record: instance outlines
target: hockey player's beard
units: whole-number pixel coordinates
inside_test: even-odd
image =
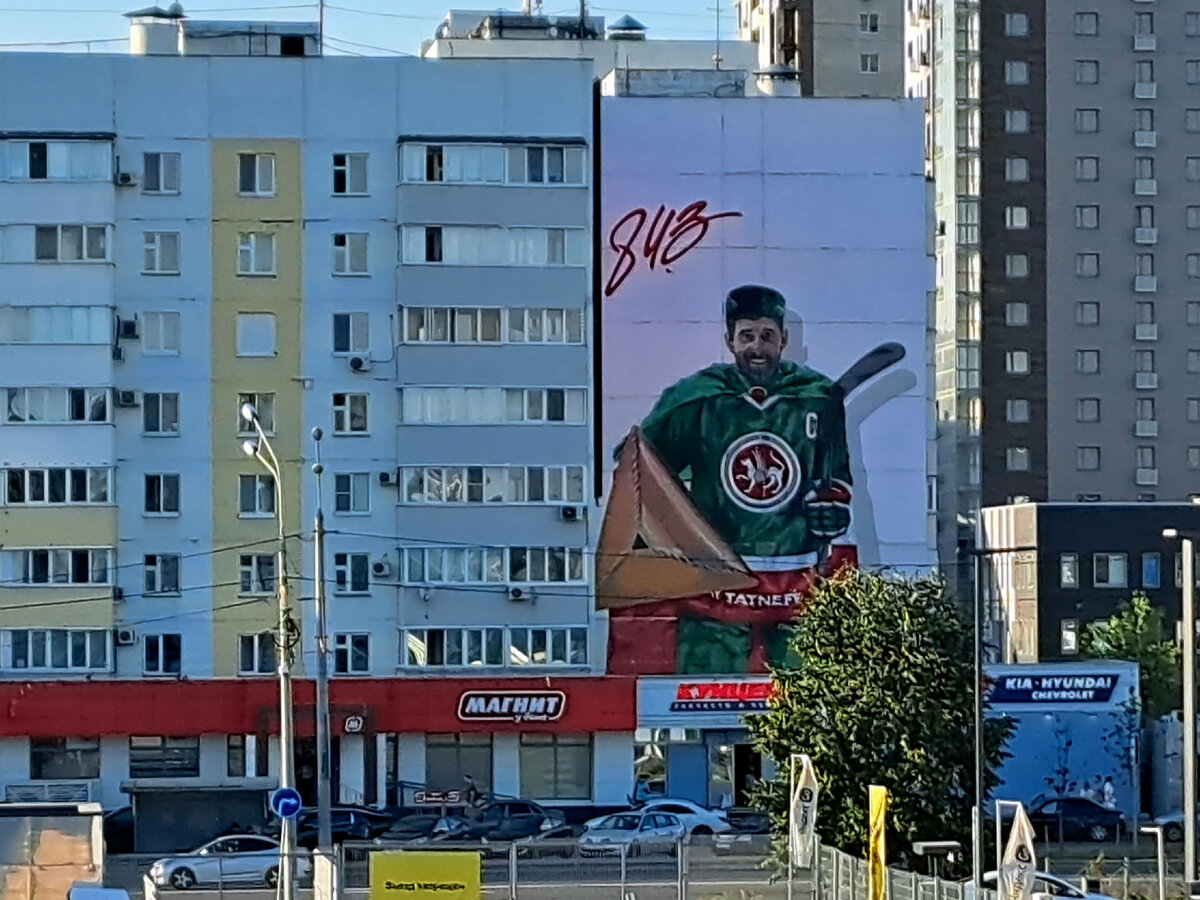
[[[778,360],[767,360],[772,363],[769,367],[756,368],[748,365],[750,360],[739,358],[737,361],[739,370],[752,386],[770,387],[778,377],[779,365]],[[763,356],[756,359],[768,359]]]

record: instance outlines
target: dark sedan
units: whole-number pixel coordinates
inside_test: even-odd
[[[1036,831],[1047,840],[1059,839],[1066,841],[1090,841],[1099,842],[1116,840],[1126,827],[1123,815],[1119,811],[1107,808],[1089,799],[1078,797],[1058,797],[1045,800],[1031,809],[1029,818]]]

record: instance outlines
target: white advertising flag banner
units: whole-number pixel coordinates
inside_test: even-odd
[[[1036,869],[1036,858],[1034,846],[1035,836],[1033,828],[1025,812],[1023,805],[1017,804],[1012,828],[1006,847],[1000,872],[998,874],[999,900],[1031,900],[1032,886]]]
[[[811,867],[815,848],[815,827],[819,789],[814,767],[809,755],[799,755],[801,769],[799,777],[792,786],[789,815],[789,837],[791,854],[794,865],[803,868]]]

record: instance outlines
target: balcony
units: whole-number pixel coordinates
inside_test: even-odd
[[[1155,34],[1140,34],[1133,37],[1133,49],[1136,51],[1155,51],[1157,43]]]
[[[1141,293],[1152,293],[1157,291],[1157,276],[1151,275],[1139,275],[1134,277],[1134,291]]]
[[[1134,241],[1138,244],[1148,245],[1157,244],[1158,240],[1158,231],[1156,227],[1137,227],[1134,231]]]
[[[1133,136],[1134,146],[1138,148],[1155,148],[1157,145],[1157,131],[1133,131]]]
[[[1140,486],[1156,486],[1158,483],[1158,468],[1137,468],[1135,476],[1135,483]]]
[[[1151,372],[1139,372],[1135,374],[1135,388],[1141,390],[1157,389],[1158,385],[1158,378],[1157,373]]]
[[[1157,341],[1158,337],[1158,329],[1157,324],[1151,323],[1140,323],[1135,326],[1135,340],[1140,341]]]
[[[1158,437],[1158,422],[1155,420],[1136,420],[1133,434],[1137,437]]]
[[[61,782],[43,782],[20,784],[7,784],[4,788],[4,800],[8,803],[75,803],[88,802],[91,798],[91,781],[63,781]]]
[[[1139,99],[1156,99],[1157,95],[1157,86],[1156,82],[1137,82],[1134,86],[1134,98]]]
[[[1153,178],[1142,178],[1140,179],[1135,179],[1134,186],[1134,194],[1138,196],[1157,196],[1158,193],[1157,180]]]

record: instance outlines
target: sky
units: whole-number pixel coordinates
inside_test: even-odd
[[[127,52],[128,23],[121,13],[153,4],[153,0],[55,0],[0,0],[0,51]],[[421,41],[430,37],[449,8],[491,8],[482,0],[332,0],[325,5],[326,53],[377,56],[418,54]],[[610,21],[628,12],[648,27],[650,37],[684,39],[713,39],[717,32],[717,6],[720,2],[721,38],[731,37],[735,22],[732,0],[630,0],[631,6],[589,6],[589,11]],[[236,0],[209,0],[203,3],[184,2],[184,12],[191,17],[204,19],[317,21],[318,15],[316,2],[287,5],[286,0],[247,0],[239,7]],[[578,13],[578,6],[570,0],[544,0],[546,15]],[[520,9],[520,0],[506,0],[503,8]],[[158,5],[166,7],[171,0],[158,0]],[[621,0],[599,0],[603,3],[617,3]]]

